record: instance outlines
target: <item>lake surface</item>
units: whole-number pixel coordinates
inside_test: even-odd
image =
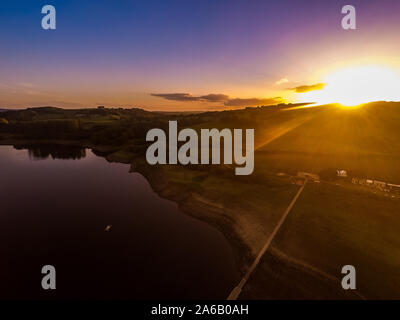
[[[161,198],[153,191],[145,178],[137,173],[129,173],[129,165],[110,163],[86,149],[45,146],[19,150],[11,146],[0,146],[0,277],[0,299],[59,299],[68,298],[155,299],[159,298],[208,299],[224,299],[239,280],[232,251],[227,241],[218,230],[179,211],[177,204]],[[41,270],[44,265],[53,265],[56,269],[56,290],[43,290],[41,286],[42,275]],[[113,225],[109,232],[104,231],[107,225]]]

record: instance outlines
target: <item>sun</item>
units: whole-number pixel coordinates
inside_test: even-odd
[[[400,74],[397,70],[382,66],[373,65],[342,69],[326,76],[323,80],[325,87],[321,90],[313,91],[302,93],[300,98],[302,102],[311,101],[320,104],[339,103],[345,106],[356,106],[365,103],[375,101],[400,101]]]

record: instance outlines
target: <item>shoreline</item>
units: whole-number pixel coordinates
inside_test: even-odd
[[[242,276],[251,262],[254,256],[251,249],[235,230],[236,226],[234,220],[223,214],[222,209],[217,204],[202,198],[202,195],[194,192],[189,192],[172,182],[168,181],[168,177],[164,174],[160,168],[148,165],[143,157],[137,153],[125,154],[121,154],[121,148],[107,145],[97,145],[85,140],[66,140],[48,139],[44,140],[36,139],[32,140],[26,139],[0,139],[0,145],[6,145],[20,147],[40,145],[59,145],[80,147],[90,149],[97,156],[105,158],[109,162],[113,162],[127,164],[131,164],[130,172],[136,172],[142,175],[149,183],[153,191],[162,198],[175,202],[183,213],[206,223],[220,231],[227,240],[230,245],[235,261],[235,267]]]
[[[395,232],[387,232],[387,236],[380,241],[376,231],[364,228],[365,223],[374,223],[377,230],[395,229],[397,221],[393,213],[398,211],[398,202],[383,195],[375,194],[352,185],[346,186],[327,182],[310,184],[295,208],[295,214],[290,215],[271,245],[271,249],[262,257],[259,265],[250,278],[239,298],[240,300],[255,299],[327,299],[331,300],[354,299],[377,299],[398,297],[395,283],[396,277],[396,259],[377,264],[377,255],[367,245],[366,252],[360,252],[357,248],[362,245],[365,237],[374,238],[378,243],[380,251],[387,255],[397,250]],[[281,214],[297,191],[297,185],[292,183],[289,178],[258,174],[249,179],[248,177],[232,179],[231,167],[188,167],[176,165],[150,166],[143,155],[143,145],[125,145],[121,146],[97,145],[87,140],[64,140],[48,139],[44,140],[14,139],[4,139],[0,138],[0,145],[27,147],[37,145],[64,145],[91,149],[93,153],[111,162],[130,164],[130,172],[138,172],[148,181],[153,191],[162,198],[175,202],[182,213],[204,222],[220,231],[228,242],[234,256],[236,270],[243,276],[280,219]],[[382,287],[377,278],[372,278],[373,282],[370,286],[361,285],[353,294],[342,290],[340,284],[340,271],[344,258],[353,260],[354,264],[366,266],[367,270],[361,273],[360,278],[366,277],[366,272],[377,269],[384,273],[388,283],[380,293],[375,290]],[[377,213],[384,206],[388,213],[381,215],[385,220],[377,220]],[[358,223],[360,216],[367,221],[363,224]],[[322,252],[327,254],[326,258],[321,259]],[[351,214],[342,208],[351,208]],[[391,222],[390,227],[385,222],[388,218]],[[387,243],[394,243],[386,249]],[[330,240],[340,238],[340,242]],[[368,200],[368,208],[364,205]],[[322,208],[326,214],[321,214]],[[350,228],[351,232],[345,232]]]
[[[146,163],[143,158],[132,162],[130,171],[139,173],[145,177],[150,184],[153,191],[163,198],[177,203],[179,208],[183,213],[200,220],[214,227],[224,235],[230,245],[235,259],[236,267],[242,276],[254,257],[250,248],[235,230],[236,226],[234,220],[225,215],[219,205],[210,201],[204,201],[200,194],[193,192],[185,193],[186,190],[169,181],[167,177],[163,174],[159,168],[152,167]]]

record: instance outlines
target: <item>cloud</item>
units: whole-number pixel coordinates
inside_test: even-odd
[[[200,96],[194,96],[188,93],[165,93],[159,94],[151,93],[152,96],[160,97],[168,100],[177,101],[195,101],[216,102],[221,102],[225,101],[229,99],[229,96],[222,94],[211,94]]]
[[[270,98],[264,99],[254,98],[240,99],[242,98],[231,99],[227,100],[224,104],[226,106],[239,106],[248,107],[255,106],[268,105],[272,105],[277,104],[283,102],[282,98],[280,97],[276,97],[274,98]]]
[[[283,78],[275,82],[276,85],[281,85],[281,84],[289,82],[290,81],[286,78]]]
[[[287,90],[291,90],[297,93],[303,93],[316,90],[322,90],[325,86],[325,84],[323,83],[319,83],[317,84],[311,85],[307,85],[299,86],[294,88],[290,88]]]
[[[204,101],[216,102],[220,102],[225,101],[229,99],[229,97],[228,95],[220,94],[207,94],[209,95],[200,96],[199,98]]]
[[[151,95],[156,97],[160,97],[168,100],[177,101],[194,101],[214,103],[222,103],[226,106],[233,107],[246,107],[250,106],[271,105],[283,102],[283,99],[279,97],[262,99],[258,98],[231,98],[227,95],[223,94],[211,94],[199,96],[194,96],[188,93],[168,93],[156,94],[152,93]]]
[[[186,93],[167,93],[157,94],[151,93],[151,96],[159,97],[163,98],[167,100],[178,101],[199,101],[199,97],[195,97],[190,94]]]

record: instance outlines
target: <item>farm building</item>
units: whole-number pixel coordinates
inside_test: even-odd
[[[337,176],[340,177],[347,177],[348,175],[346,170],[337,170]]]
[[[400,194],[400,185],[393,184],[389,184],[388,182],[387,186],[390,191],[395,193]]]

